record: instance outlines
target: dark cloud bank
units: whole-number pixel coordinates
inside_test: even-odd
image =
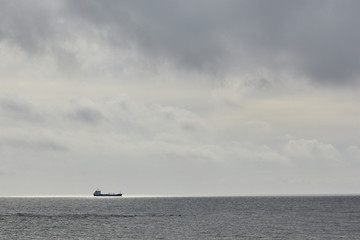
[[[359,73],[359,47],[360,33],[356,31],[360,18],[357,12],[360,6],[359,2],[353,1],[338,2],[334,1],[302,1],[298,2],[292,1],[194,1],[177,2],[161,1],[146,2],[132,1],[121,2],[115,1],[98,2],[94,1],[71,1],[69,8],[80,18],[89,23],[91,27],[105,31],[109,41],[115,45],[129,44],[134,45],[150,57],[158,57],[171,60],[181,67],[207,71],[225,71],[231,68],[250,68],[258,66],[279,71],[291,70],[317,81],[330,81],[341,82],[355,80]]]
[[[204,72],[226,74],[232,71],[257,71],[261,69],[267,69],[275,73],[292,73],[319,83],[351,83],[357,81],[360,71],[360,32],[356,30],[360,22],[359,12],[360,1],[287,1],[283,0],[267,1],[202,1],[167,1],[163,0],[149,1],[116,1],[112,0],[100,1],[91,0],[65,1],[17,1],[16,4],[10,1],[1,1],[0,39],[20,46],[30,53],[48,51],[59,52],[64,41],[71,42],[77,35],[82,35],[89,41],[99,41],[113,48],[134,49],[153,62],[169,62],[181,69]]]

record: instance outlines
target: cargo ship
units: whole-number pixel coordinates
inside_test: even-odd
[[[122,195],[122,193],[110,193],[102,194],[100,190],[98,188],[93,194],[93,196],[108,196],[121,197]]]

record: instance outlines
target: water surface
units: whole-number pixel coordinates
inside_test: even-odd
[[[188,198],[96,198],[0,198],[0,239],[360,239],[360,196],[329,196],[327,197],[224,197]]]

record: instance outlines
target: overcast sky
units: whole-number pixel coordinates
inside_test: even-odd
[[[289,194],[343,194],[360,193],[360,96],[359,92],[360,60],[360,2],[348,0],[293,1],[283,0],[264,1],[216,0],[177,1],[53,0],[0,0],[0,195],[87,195],[99,188],[105,192],[116,192],[120,190],[126,195],[266,195]]]

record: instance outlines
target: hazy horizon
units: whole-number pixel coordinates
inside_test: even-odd
[[[280,194],[260,195],[262,194],[254,195],[140,195],[142,194],[128,195],[124,194],[120,197],[108,196],[100,197],[96,197],[91,194],[75,195],[65,195],[67,194],[61,195],[18,195],[4,196],[0,196],[0,198],[83,198],[106,199],[110,199],[133,198],[276,198],[280,198],[284,197],[285,198],[290,197],[288,198],[315,197],[355,197],[360,196],[360,194],[356,193],[338,194],[335,193],[331,194]]]

